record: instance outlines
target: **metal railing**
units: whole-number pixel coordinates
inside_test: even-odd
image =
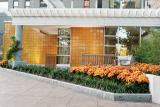
[[[82,58],[81,63],[83,65],[91,64],[92,65],[116,65],[116,58],[114,54],[82,54]]]

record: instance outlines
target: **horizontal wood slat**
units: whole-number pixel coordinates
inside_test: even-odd
[[[91,64],[92,65],[115,65],[116,63],[116,58],[114,54],[82,54],[82,58],[81,63],[83,65]]]

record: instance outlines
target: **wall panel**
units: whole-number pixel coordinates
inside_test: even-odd
[[[76,28],[71,28],[71,66],[76,66],[81,65],[82,58],[82,54],[104,54],[104,32],[103,28],[88,27],[84,28],[80,27],[74,27]]]
[[[57,36],[55,35],[47,35],[39,32],[35,29],[33,29],[30,27],[25,26],[23,32],[23,41],[22,45],[23,51],[23,60],[28,63],[33,64],[45,64],[46,60],[45,60],[47,55],[53,54],[53,55],[57,54]]]
[[[15,28],[12,24],[11,26],[11,22],[5,22],[4,26],[4,30],[3,41],[2,50],[3,54],[2,52],[4,60],[6,57],[6,53],[8,48],[11,44],[10,40],[11,36],[15,35]]]
[[[40,32],[39,31],[32,28],[28,26],[24,26],[23,29],[22,46],[22,57],[23,61],[29,64],[44,64],[46,63],[46,59],[47,55],[56,55],[57,53],[57,35],[47,35]],[[5,56],[8,46],[9,48],[10,41],[9,37],[15,34],[15,27],[10,24],[12,23],[5,23],[5,32],[3,38],[3,55]]]

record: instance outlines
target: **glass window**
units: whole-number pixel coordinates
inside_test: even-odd
[[[58,29],[58,51],[57,60],[57,64],[69,64],[70,60],[70,29],[64,28],[62,29]]]
[[[61,55],[57,56],[57,64],[69,64],[70,63],[69,59],[70,61],[70,56],[59,56]]]
[[[105,54],[115,54],[115,52],[116,48],[114,47],[105,47]]]
[[[59,55],[70,55],[70,47],[58,47],[58,51]]]
[[[18,1],[14,1],[14,8],[17,8],[18,6]]]
[[[116,36],[117,28],[119,27],[105,27],[105,54],[115,54],[115,46],[117,42]]]
[[[105,45],[114,45],[118,42],[117,41],[116,37],[105,37]]]
[[[26,1],[26,8],[30,7],[30,1]]]
[[[70,45],[70,38],[60,37],[58,38],[59,42],[59,46],[60,46],[63,47],[61,46],[65,47],[69,47]]]
[[[118,27],[109,27],[105,28],[105,35],[116,35],[116,34]]]
[[[109,0],[109,7],[112,8],[141,8],[141,0]]]
[[[98,8],[102,8],[102,0],[98,0],[98,5],[97,3],[98,7],[97,5]]]

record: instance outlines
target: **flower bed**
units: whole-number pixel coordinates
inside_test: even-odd
[[[160,65],[149,64],[143,63],[139,63],[135,64],[131,65],[131,66],[136,68],[141,71],[145,73],[154,74],[155,75],[159,75],[160,77]]]
[[[139,82],[138,81],[134,82],[128,82],[120,80],[113,76],[111,72],[110,77],[97,75],[89,75],[85,73],[79,72],[71,71],[67,69],[53,69],[45,67],[29,65],[23,65],[25,66],[20,66],[15,68],[15,70],[23,72],[29,73],[46,77],[55,79],[64,81],[69,82],[80,85],[85,86],[102,90],[109,92],[120,93],[149,93],[149,87],[147,81],[147,80]],[[122,68],[123,70],[123,67]],[[116,69],[115,70],[116,72]]]
[[[7,65],[7,61],[3,60],[1,61],[0,62],[0,66],[5,67]]]
[[[85,65],[87,66],[72,67],[71,72],[74,73],[76,72],[85,73],[89,75],[95,76],[106,77],[112,78],[114,77],[121,81],[127,82],[128,84],[133,83],[135,83],[144,84],[149,82],[148,79],[145,74],[135,67],[131,67],[117,66],[95,66]]]

